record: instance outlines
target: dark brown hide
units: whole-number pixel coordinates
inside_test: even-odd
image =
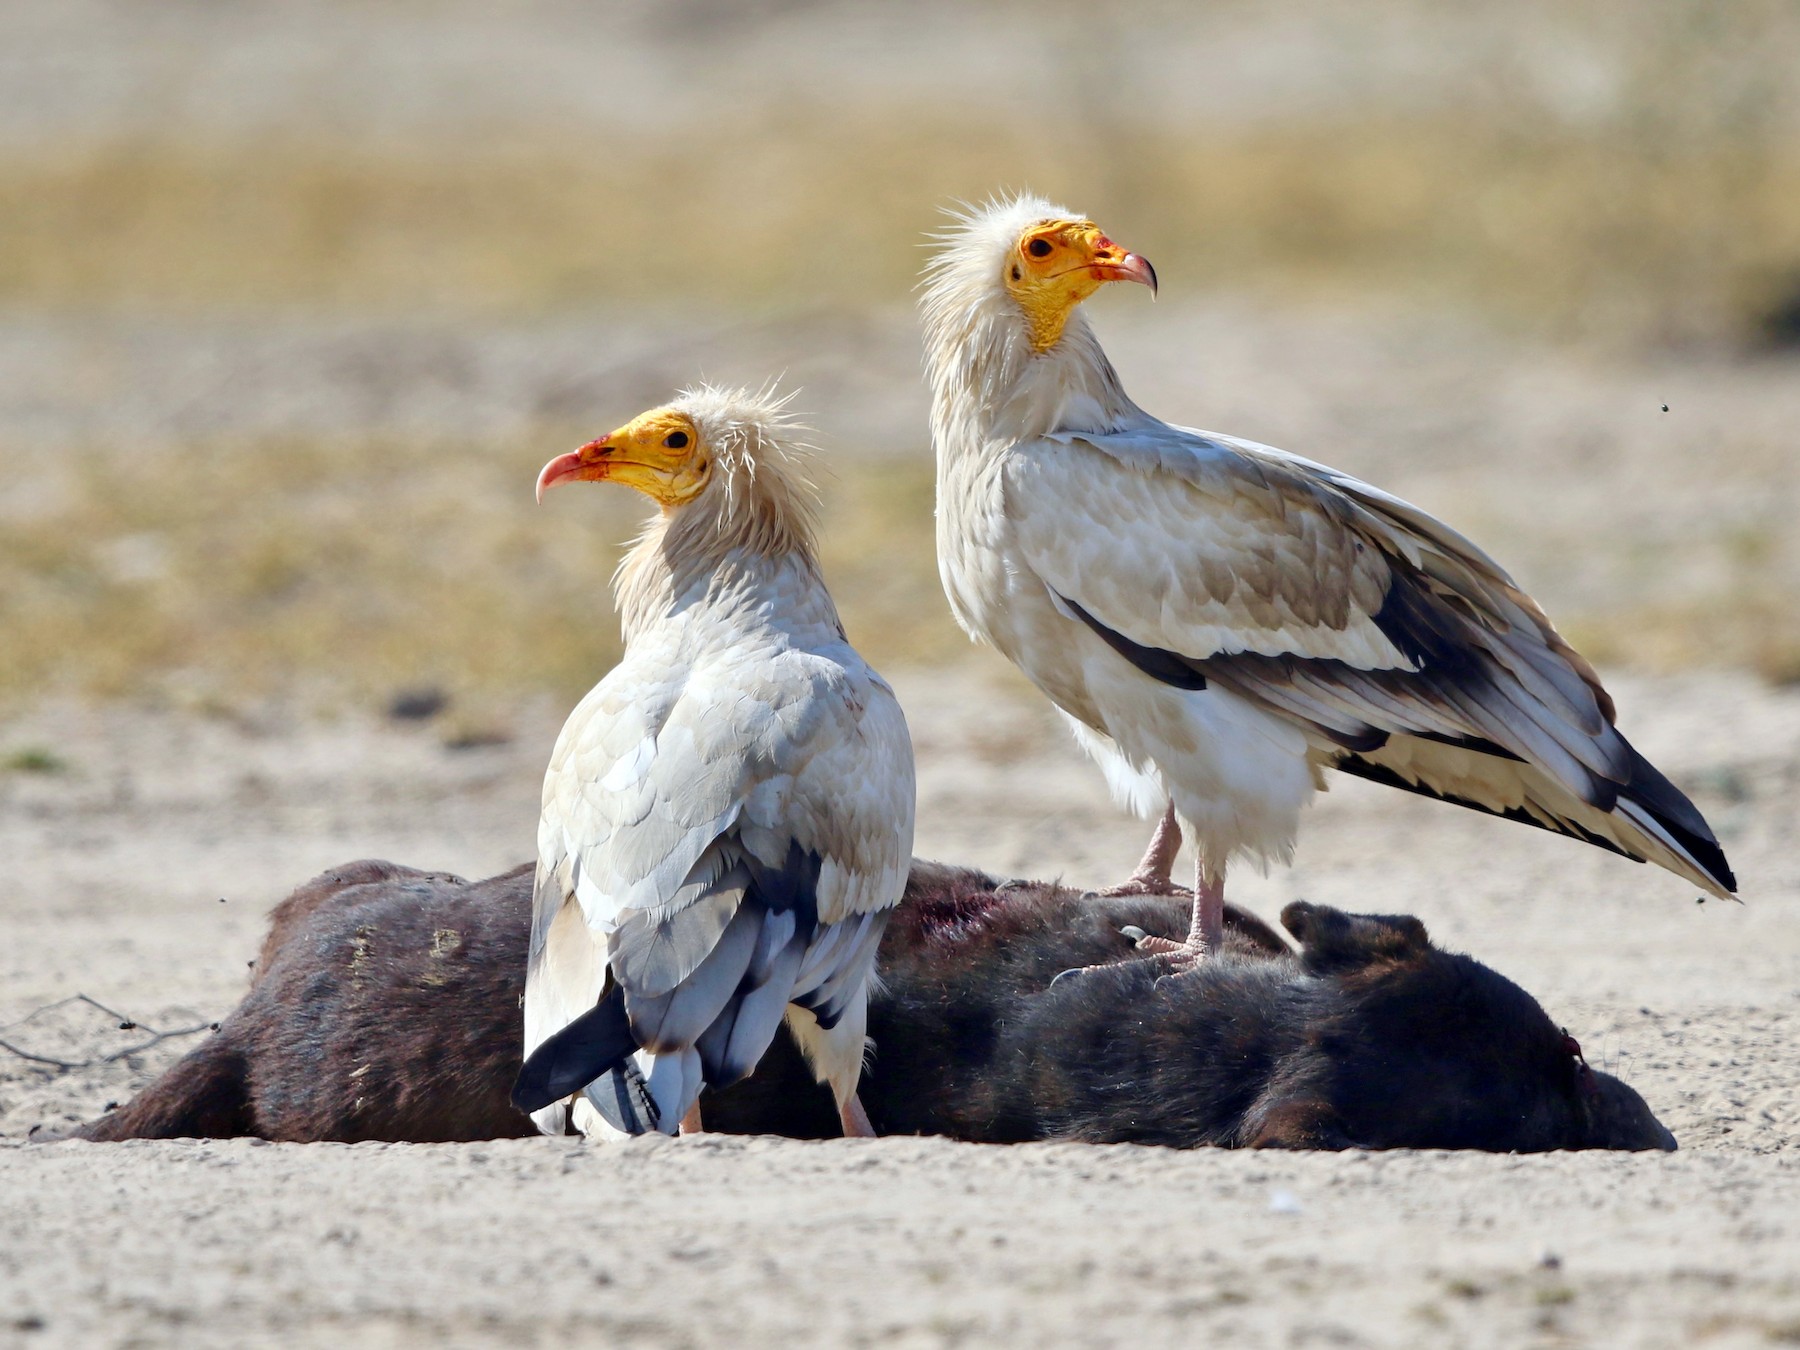
[[[886,991],[872,1000],[869,1025],[876,1052],[860,1093],[877,1130],[999,1142],[1046,1139],[1301,1148],[1670,1149],[1675,1142],[1631,1088],[1580,1063],[1538,1004],[1514,984],[1469,958],[1436,949],[1416,918],[1357,915],[1296,903],[1281,916],[1300,951],[1252,916],[1228,908],[1225,950],[1181,978],[1164,979],[1160,961],[1137,961],[1122,926],[1175,936],[1186,930],[1186,901],[1160,898],[1109,899],[1041,883],[1002,883],[972,870],[919,862],[880,951]],[[533,1127],[507,1103],[520,1054],[520,1012],[531,889],[529,866],[477,883],[380,862],[357,862],[314,879],[277,907],[250,993],[217,1034],[126,1105],[74,1132],[84,1139],[249,1135],[280,1140],[453,1141],[529,1135]],[[836,1110],[783,1036],[748,1082],[702,1100],[708,1128],[825,1137],[836,1134]],[[1051,983],[1063,969],[1118,963]]]

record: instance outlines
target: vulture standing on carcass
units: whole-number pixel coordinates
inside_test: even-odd
[[[908,728],[891,689],[850,646],[815,559],[812,488],[799,473],[795,427],[773,394],[699,388],[544,466],[537,491],[574,481],[619,481],[648,495],[661,507],[622,562],[612,583],[625,637],[625,656],[572,712],[555,746],[545,781],[524,1009],[526,1058],[513,1098],[549,1134],[572,1124],[587,1136],[699,1129],[698,1095],[749,1075],[785,1019],[819,1080],[834,1091],[846,1135],[871,1133],[856,1094],[865,1051],[866,1000],[879,940],[907,879],[914,822],[914,772]]]
[[[1590,665],[1562,639],[1536,604],[1478,547],[1416,507],[1332,469],[1259,444],[1164,423],[1133,404],[1078,306],[1109,280],[1157,285],[1151,264],[1110,241],[1093,223],[1036,197],[1018,196],[961,214],[929,264],[921,302],[937,467],[937,534],[941,579],[961,626],[1011,659],[1064,713],[1123,801],[1162,818],[1139,870],[1119,891],[1166,889],[1184,823],[1199,849],[1191,935],[1139,944],[1188,962],[1218,946],[1227,860],[1241,854],[1262,862],[1290,857],[1300,813],[1330,768],[1567,834],[1640,861],[1653,861],[1715,895],[1728,898],[1736,884],[1716,839],[1695,807],[1615,730],[1613,705]]]

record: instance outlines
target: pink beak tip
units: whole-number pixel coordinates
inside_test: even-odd
[[[580,449],[557,456],[544,465],[536,481],[535,492],[536,501],[540,504],[546,491],[564,481],[582,465],[582,452],[591,448],[593,443]]]

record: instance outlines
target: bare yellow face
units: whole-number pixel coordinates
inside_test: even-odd
[[[1156,275],[1148,261],[1121,248],[1105,236],[1093,222],[1085,220],[1040,221],[1023,232],[1012,251],[1006,270],[1006,287],[1026,318],[1033,352],[1042,352],[1057,344],[1072,309],[1109,281],[1135,281],[1156,289]]]
[[[573,481],[616,481],[641,491],[668,511],[696,497],[709,479],[713,461],[695,423],[685,413],[662,407],[645,413],[609,434],[548,462],[536,482],[539,501],[549,488]]]

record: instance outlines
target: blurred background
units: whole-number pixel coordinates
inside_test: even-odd
[[[315,710],[447,707],[446,740],[501,736],[521,700],[567,705],[617,654],[606,578],[643,505],[625,492],[572,492],[532,505],[537,467],[697,378],[797,383],[824,454],[828,572],[857,643],[884,666],[965,664],[1005,683],[999,660],[971,649],[946,616],[931,551],[931,468],[910,293],[942,204],[1027,186],[1064,201],[1159,266],[1163,296],[1103,294],[1092,312],[1134,396],[1169,419],[1266,440],[1370,478],[1463,527],[1510,567],[1579,644],[1609,669],[1748,668],[1774,684],[1800,679],[1800,9],[1788,0],[1462,3],[822,3],[172,0],[12,0],[0,8],[0,711],[69,695],[226,712],[273,702]]]

